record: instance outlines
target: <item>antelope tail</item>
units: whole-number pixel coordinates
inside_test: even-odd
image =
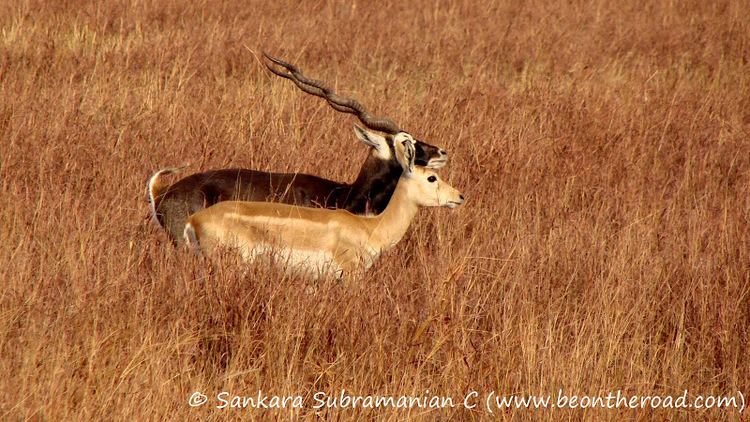
[[[157,215],[157,200],[164,192],[169,185],[163,182],[162,176],[166,175],[179,173],[180,171],[189,166],[189,164],[182,166],[162,169],[154,173],[149,179],[147,183],[146,192],[147,199],[148,201],[152,219],[156,224],[162,227]]]
[[[183,234],[185,242],[189,248],[195,255],[199,256],[201,255],[199,243],[193,225],[188,221],[186,224]]]

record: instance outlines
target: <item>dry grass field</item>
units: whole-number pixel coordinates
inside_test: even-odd
[[[0,16],[0,420],[319,419],[344,420],[748,420],[750,410],[685,408],[485,409],[487,394],[606,396],[610,391],[632,396],[727,395],[750,402],[750,15],[747,1],[453,1],[375,2],[71,1],[2,0]],[[460,209],[423,209],[404,239],[362,279],[342,284],[329,279],[307,294],[307,282],[259,265],[246,268],[228,257],[207,263],[172,245],[149,220],[144,194],[146,178],[157,169],[191,162],[189,173],[226,166],[309,173],[352,181],[367,153],[352,134],[353,116],[341,114],[265,70],[259,57],[263,49],[278,55],[396,121],[418,138],[449,150],[452,159],[440,175],[463,192],[468,202]],[[457,406],[440,409],[313,408],[316,391],[338,395],[342,389],[355,396],[452,396]],[[218,394],[254,396],[302,395],[302,409],[219,408]],[[196,390],[208,395],[209,403],[192,408],[187,401]],[[471,391],[479,393],[477,408],[465,409],[461,400]]]

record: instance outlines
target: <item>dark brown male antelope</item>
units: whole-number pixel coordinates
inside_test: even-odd
[[[370,115],[362,105],[354,99],[338,95],[320,81],[309,79],[295,66],[263,53],[275,65],[283,67],[286,71],[281,70],[266,62],[266,66],[272,73],[290,80],[304,92],[323,98],[337,111],[353,114],[369,129],[386,133],[381,135],[355,125],[355,132],[360,141],[369,146],[371,150],[361,168],[358,176],[353,183],[341,183],[306,174],[286,173],[274,173],[245,169],[225,169],[202,172],[186,177],[167,187],[162,180],[163,175],[175,173],[181,169],[175,168],[159,170],[148,181],[147,192],[154,220],[162,226],[175,243],[181,243],[187,217],[216,203],[229,200],[278,202],[298,205],[345,209],[353,213],[363,215],[380,214],[386,207],[395,189],[403,170],[394,153],[394,137],[413,140],[415,144],[415,164],[431,168],[442,168],[447,162],[447,154],[444,150],[414,139],[389,119]]]

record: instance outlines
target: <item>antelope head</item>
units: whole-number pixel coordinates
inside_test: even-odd
[[[444,207],[455,208],[463,204],[465,200],[463,195],[456,189],[441,179],[433,170],[423,167],[415,166],[416,147],[413,139],[396,137],[395,153],[396,159],[403,168],[403,173],[402,178],[407,179],[409,195],[416,205],[422,207]]]
[[[306,77],[298,67],[282,60],[263,53],[266,59],[285,70],[280,69],[266,62],[266,67],[273,73],[279,76],[291,80],[301,91],[325,99],[331,107],[338,111],[355,115],[368,130],[355,125],[355,133],[360,141],[372,148],[372,156],[384,161],[394,161],[394,146],[399,140],[408,139],[413,140],[415,152],[415,163],[420,166],[436,169],[444,167],[447,163],[448,157],[447,152],[442,149],[415,139],[408,133],[400,129],[396,123],[388,118],[373,116],[359,102],[352,98],[339,95],[332,91],[324,82]],[[373,131],[382,132],[386,135],[381,135]]]

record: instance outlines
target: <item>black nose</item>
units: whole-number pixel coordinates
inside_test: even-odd
[[[439,150],[440,154],[445,155],[449,154],[446,152],[448,151],[446,151],[442,149]]]
[[[459,196],[462,201],[464,200],[464,197],[461,193]]]

